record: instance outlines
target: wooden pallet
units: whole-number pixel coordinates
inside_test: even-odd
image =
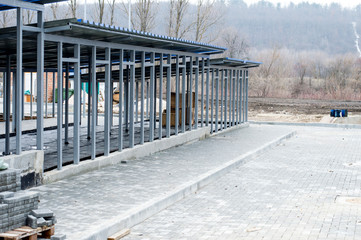
[[[37,229],[33,229],[27,226],[24,226],[4,233],[0,233],[0,240],[37,240],[38,236],[43,238],[50,239],[53,234],[54,236],[55,228],[53,224],[52,226],[48,227],[38,227]]]

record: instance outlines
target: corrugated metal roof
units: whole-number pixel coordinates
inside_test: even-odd
[[[235,67],[250,68],[257,67],[261,64],[262,64],[261,62],[257,62],[248,60],[237,59],[229,58],[218,58],[216,59],[211,59],[210,62],[211,65],[222,66]]]
[[[27,2],[40,4],[42,5],[52,3],[64,1],[67,1],[65,0],[18,0],[21,1]],[[0,11],[12,9],[13,9],[16,7],[0,4]]]

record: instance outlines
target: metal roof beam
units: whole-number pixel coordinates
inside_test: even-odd
[[[44,9],[45,9],[43,5],[34,3],[17,0],[0,0],[0,4],[3,5],[9,6],[16,7],[24,8],[39,11],[44,11]]]

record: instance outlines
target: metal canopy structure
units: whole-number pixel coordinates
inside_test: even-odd
[[[0,30],[0,69],[3,73],[3,81],[5,89],[2,119],[6,124],[4,154],[10,154],[10,135],[16,135],[16,154],[20,154],[26,148],[22,142],[22,124],[24,117],[24,86],[30,83],[24,77],[25,73],[31,73],[30,84],[30,93],[36,103],[36,113],[30,108],[30,116],[36,116],[36,149],[45,151],[45,161],[56,159],[55,165],[47,169],[62,169],[64,164],[77,164],[82,160],[95,158],[101,155],[107,156],[113,151],[121,151],[125,148],[184,133],[198,128],[209,127],[211,133],[242,124],[248,121],[248,68],[258,67],[260,63],[226,58],[211,59],[211,55],[224,52],[226,48],[147,33],[75,19],[68,19],[44,23],[42,6],[45,2],[32,3],[15,0],[0,0],[0,4],[17,8],[17,26]],[[44,137],[44,120],[50,117],[57,118],[56,149],[49,150],[51,144]],[[22,19],[22,9],[30,7],[38,13],[37,24],[23,26]],[[83,124],[81,114],[86,120],[86,136],[81,130]],[[73,89],[73,103],[64,95],[69,97],[70,85]],[[48,102],[52,103],[52,114],[48,115]],[[50,77],[52,77],[51,96],[48,96]],[[115,105],[113,101],[115,94],[114,88],[119,96]],[[69,115],[73,118],[71,129]],[[34,80],[32,72],[38,74]],[[100,94],[103,99],[100,107]],[[56,156],[50,155],[52,150]],[[58,99],[55,105],[55,95]]]

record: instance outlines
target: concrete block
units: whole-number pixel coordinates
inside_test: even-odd
[[[46,220],[46,226],[48,226],[48,227],[54,224],[51,224],[54,222],[51,220]]]
[[[37,226],[39,227],[46,226],[47,223],[45,219],[41,217],[39,218],[37,218]]]
[[[55,214],[50,210],[48,209],[36,209],[38,210],[33,210],[31,211],[31,215],[32,215],[38,218],[51,217]]]
[[[36,217],[32,215],[28,215],[26,223],[26,225],[34,229],[38,228],[37,227],[37,219]]]
[[[6,198],[14,197],[14,192],[1,192],[0,195],[0,201],[1,201]]]
[[[56,234],[52,236],[51,235],[51,240],[65,240],[66,239],[66,235],[62,234]]]

